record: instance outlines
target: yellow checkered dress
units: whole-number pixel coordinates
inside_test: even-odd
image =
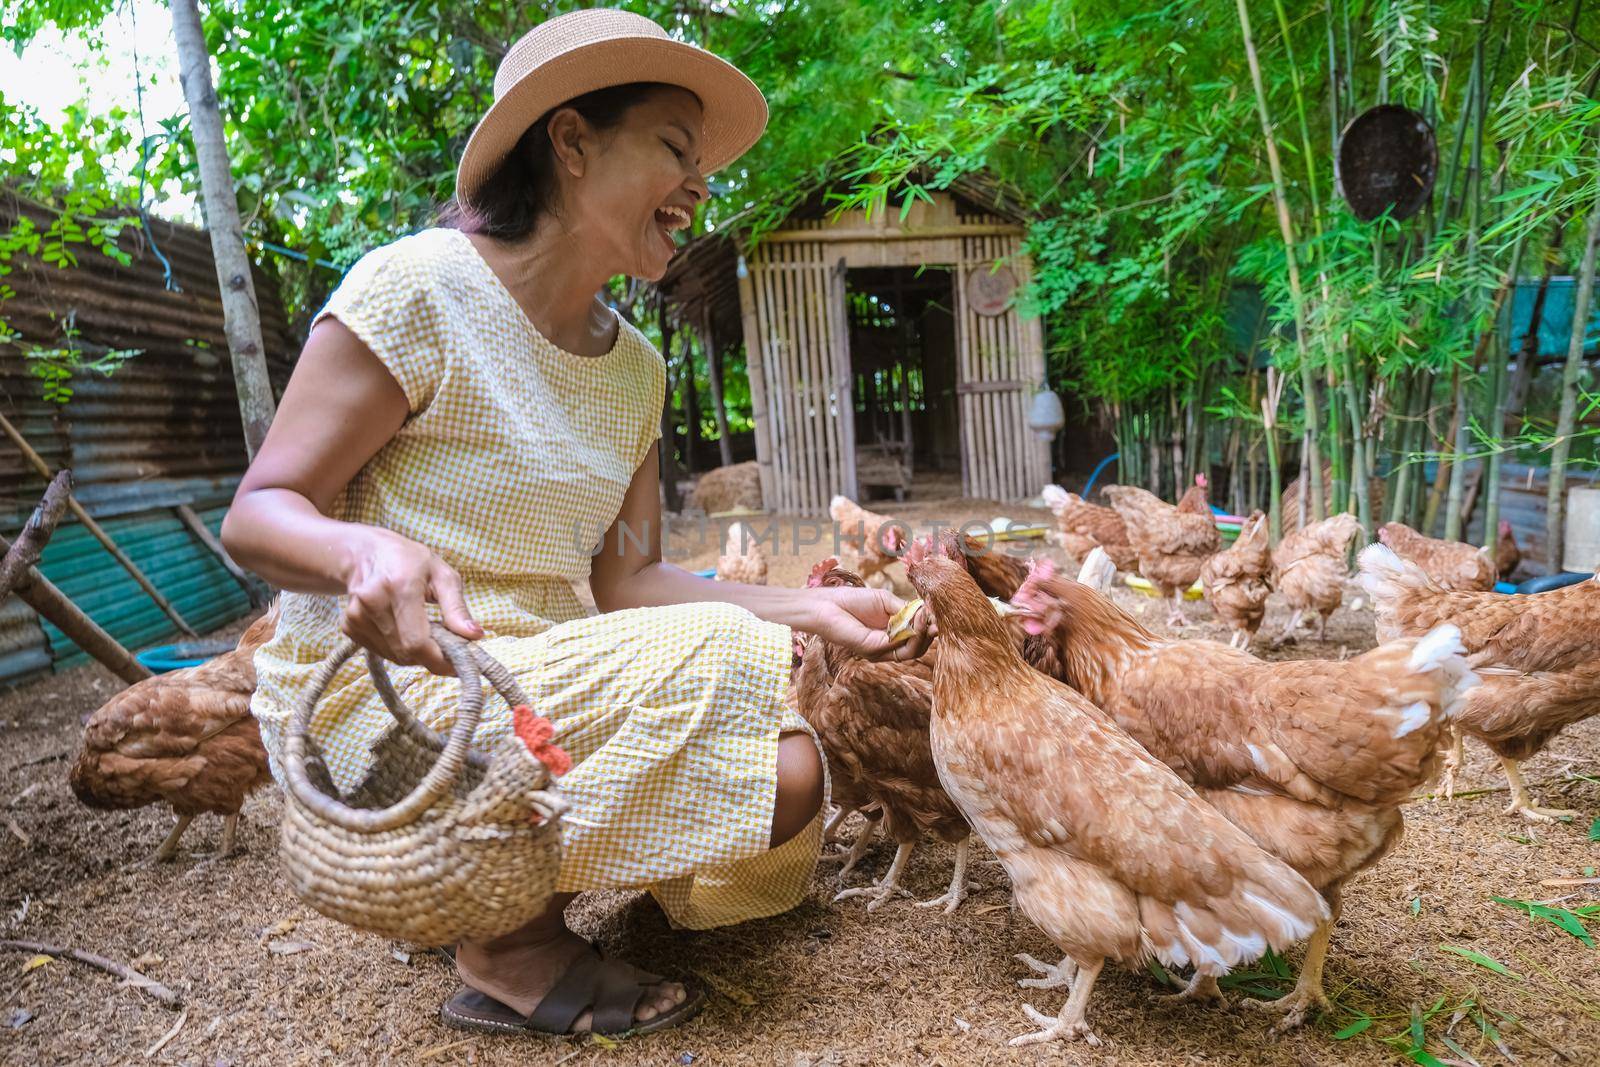
[[[800,901],[817,857],[821,820],[777,850],[768,850],[779,732],[810,729],[784,701],[790,655],[790,631],[728,604],[678,605],[587,617],[570,584],[588,577],[591,550],[618,514],[625,489],[659,433],[666,374],[661,356],[625,321],[611,352],[593,359],[562,351],[540,335],[468,238],[458,231],[434,228],[373,251],[354,266],[321,312],[348,326],[395,375],[412,413],[396,436],[363,468],[334,506],[336,517],[389,529],[434,549],[461,574],[472,615],[491,635],[483,647],[516,674],[577,765],[560,782],[571,804],[559,890],[649,887],[675,924],[700,929],[775,914]],[[283,727],[314,669],[339,641],[340,598],[286,593],[276,638],[257,653],[258,688],[252,704],[276,772]],[[392,723],[357,657],[336,677],[311,724],[337,786],[348,792],[370,767],[370,746]],[[397,689],[425,722],[446,730],[456,707],[458,682],[415,668],[390,668]],[[509,708],[492,696],[474,744],[489,750],[510,736]]]

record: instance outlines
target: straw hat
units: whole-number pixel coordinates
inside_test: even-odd
[[[456,193],[461,202],[469,202],[525,133],[542,115],[560,104],[591,91],[631,82],[659,82],[682,87],[696,94],[703,106],[702,170],[709,175],[746,152],[761,136],[767,120],[767,105],[757,86],[732,64],[700,48],[670,38],[656,22],[627,11],[592,9],[568,13],[536,26],[512,46],[499,66],[494,83],[494,101],[472,133],[458,167]]]

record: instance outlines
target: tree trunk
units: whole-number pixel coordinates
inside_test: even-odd
[[[658,319],[662,340],[663,357],[667,367],[667,380],[661,417],[662,432],[659,452],[660,476],[664,493],[664,507],[671,512],[682,512],[682,503],[678,490],[679,470],[676,458],[676,430],[673,417],[674,408],[673,399],[674,394],[672,345],[673,339],[673,328],[659,300],[657,304]]]
[[[1596,250],[1600,235],[1600,201],[1591,210],[1578,286],[1574,299],[1572,326],[1563,376],[1555,440],[1551,452],[1547,497],[1546,550],[1550,574],[1564,570],[1565,474],[1576,418],[1577,382],[1583,366],[1584,346],[1596,273]]]
[[[683,461],[685,477],[692,477],[697,469],[694,452],[700,436],[699,409],[696,382],[695,354],[692,333],[685,331],[682,347],[682,394],[684,409],[684,423],[685,437]]]
[[[703,318],[700,331],[708,362],[708,379],[714,418],[717,427],[720,460],[722,466],[732,466],[733,458],[723,388],[722,352],[715,342],[709,313]]]
[[[171,4],[182,85],[190,113],[190,125],[200,176],[204,214],[211,241],[248,458],[253,459],[266,435],[276,410],[268,375],[250,261],[245,245],[219,107],[211,78],[210,60],[196,0],[172,0]]]

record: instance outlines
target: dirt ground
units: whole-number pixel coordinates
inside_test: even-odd
[[[0,936],[65,944],[127,962],[183,994],[185,1007],[173,1011],[106,974],[66,960],[30,967],[28,954],[0,954],[0,1064],[694,1064],[1155,1064],[1600,1063],[1600,955],[1571,934],[1493,901],[1494,896],[1579,907],[1600,898],[1592,881],[1600,852],[1588,829],[1600,810],[1599,720],[1568,731],[1525,768],[1543,801],[1582,811],[1574,823],[1535,828],[1501,814],[1503,782],[1488,751],[1469,743],[1469,768],[1455,802],[1425,797],[1407,807],[1407,837],[1395,854],[1351,885],[1329,957],[1326,985],[1337,1009],[1296,1034],[1271,1036],[1268,1019],[1247,1010],[1164,1005],[1152,974],[1107,971],[1089,1009],[1102,1048],[1079,1044],[1010,1049],[1005,1040],[1032,1027],[1021,1013],[1025,1001],[1054,1014],[1061,991],[1018,990],[1018,951],[1054,959],[1049,942],[1011,909],[1003,871],[978,862],[973,896],[952,916],[896,902],[869,916],[858,899],[834,904],[835,868],[821,867],[808,900],[785,916],[701,934],[672,931],[646,895],[597,893],[574,906],[575,926],[616,954],[667,975],[693,975],[714,991],[705,1013],[685,1027],[622,1044],[471,1036],[441,1026],[436,1010],[457,984],[445,959],[349,931],[301,906],[279,874],[275,849],[280,799],[269,789],[248,802],[241,857],[207,863],[221,823],[198,819],[174,864],[142,866],[171,825],[164,809],[109,814],[81,808],[65,784],[81,718],[120,687],[105,671],[87,667],[0,695]],[[1352,588],[1323,645],[1307,641],[1267,657],[1351,655],[1372,645],[1372,621]],[[942,893],[950,872],[951,850],[930,842],[913,856],[905,884],[922,899]],[[883,506],[913,521],[990,519],[1003,510],[984,501],[942,500]],[[698,543],[694,522],[675,523],[669,556],[690,568],[712,565],[717,537]],[[772,582],[798,585],[821,550],[787,544],[773,562]],[[1269,962],[1229,983],[1272,995],[1287,989],[1298,951],[1280,972]],[[1116,598],[1159,630],[1165,613],[1156,601],[1119,586]],[[1191,601],[1188,636],[1226,639],[1203,604]],[[881,876],[894,850],[880,842],[851,883]],[[1432,1059],[1407,1056],[1419,1032]],[[1283,610],[1275,603],[1264,633],[1282,626]],[[1549,886],[1548,879],[1587,879],[1589,886]],[[1461,953],[1479,953],[1504,975]]]

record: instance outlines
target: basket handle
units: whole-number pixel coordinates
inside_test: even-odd
[[[322,819],[351,832],[376,833],[411,824],[451,788],[466,762],[478,763],[468,748],[482,714],[484,698],[480,673],[512,703],[528,703],[527,697],[510,672],[490,655],[434,622],[431,634],[453,666],[461,684],[460,704],[455,722],[437,761],[411,793],[386,809],[356,809],[314,787],[305,770],[309,724],[316,705],[339,670],[359,650],[353,641],[346,640],[318,669],[289,722],[283,765],[286,781],[295,799]],[[402,730],[437,743],[439,735],[420,722],[399,696],[383,667],[383,659],[368,651],[367,660],[374,687]]]

